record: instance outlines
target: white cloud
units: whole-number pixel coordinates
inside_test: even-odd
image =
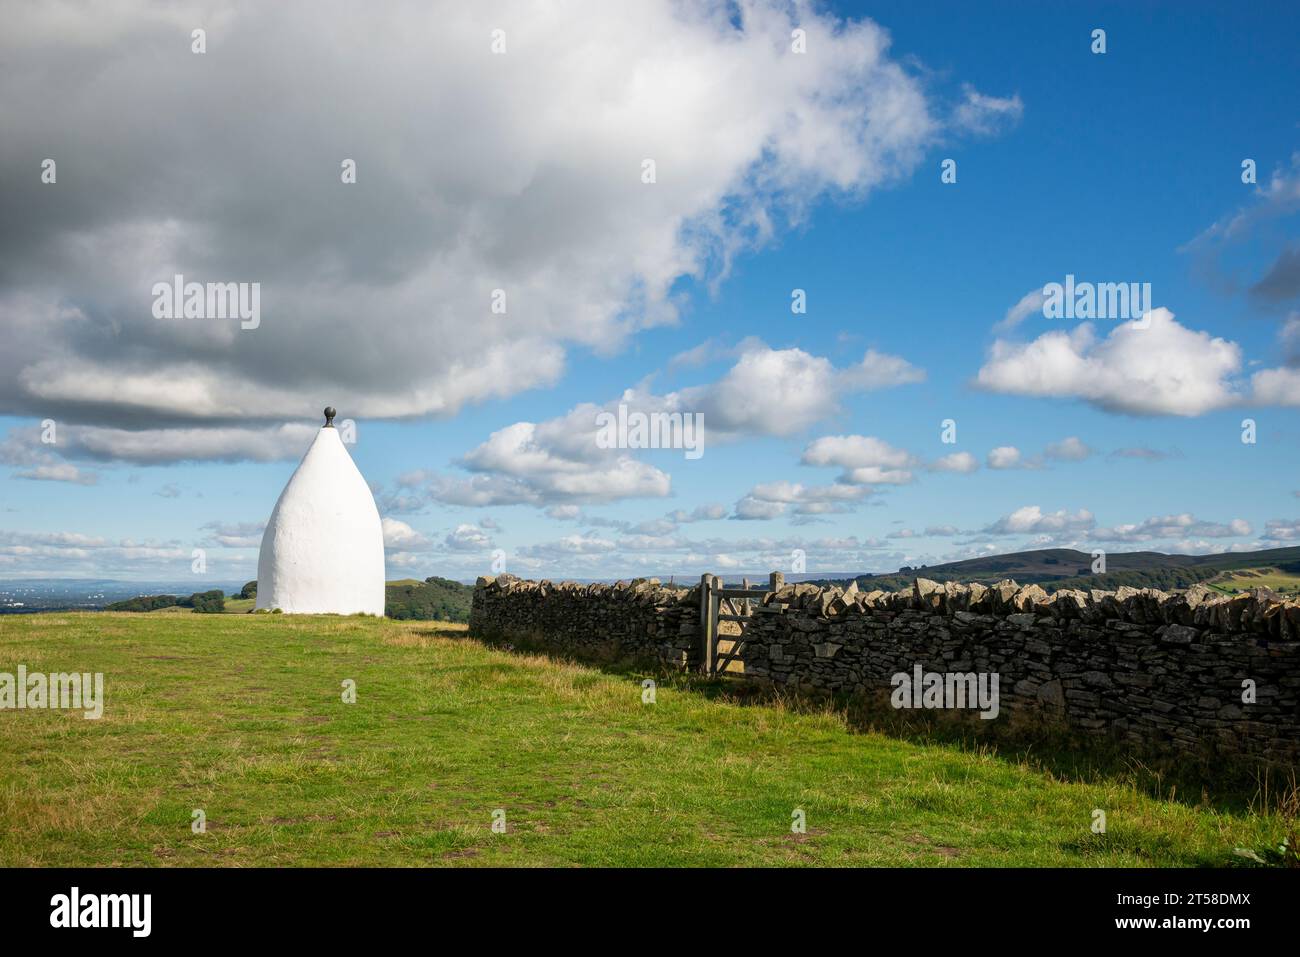
[[[682,510],[676,510],[665,516],[668,520],[678,524],[684,524],[712,520],[717,520],[725,518],[728,512],[724,505],[713,503],[698,506],[689,513]]]
[[[909,469],[917,463],[916,457],[907,451],[896,448],[876,437],[857,435],[838,435],[818,438],[805,448],[801,460],[804,465],[837,467],[843,470],[842,481],[858,485],[881,484],[905,484],[912,481],[913,475]]]
[[[55,481],[86,485],[93,485],[98,483],[98,474],[81,469],[69,463],[54,463],[37,466],[33,468],[14,473],[15,477],[23,479],[41,481]]]
[[[682,369],[698,367],[725,358],[732,358],[739,354],[744,349],[734,346],[727,346],[714,339],[709,339],[691,348],[678,353],[671,358],[667,364],[666,369],[670,372],[675,372]]]
[[[1194,416],[1236,403],[1241,398],[1232,381],[1243,365],[1238,344],[1181,326],[1167,309],[1159,308],[1147,313],[1148,327],[1142,328],[1137,320],[1116,325],[1107,337],[1097,340],[1092,324],[1086,322],[1069,332],[1051,331],[1026,344],[997,340],[991,348],[990,357],[978,373],[977,384],[990,391],[1011,394],[1082,399],[1105,410],[1137,414]]]
[[[27,574],[37,571],[85,577],[102,575],[109,568],[115,577],[133,577],[145,574],[170,577],[179,580],[191,578],[192,545],[173,541],[164,542],[123,539],[115,541],[74,532],[19,532],[0,530],[0,564],[12,565]],[[236,563],[209,555],[208,575],[225,574],[237,577],[244,573]]]
[[[758,499],[751,496],[746,496],[737,502],[733,518],[740,520],[769,520],[780,516],[785,512],[787,503],[776,501],[767,501]]]
[[[1251,378],[1253,393],[1253,401],[1258,404],[1288,406],[1300,406],[1300,368],[1284,367],[1257,372]]]
[[[400,491],[392,492],[385,490],[379,483],[371,483],[371,488],[380,512],[386,514],[412,514],[422,512],[428,506],[428,498],[421,492],[404,492]]]
[[[1046,298],[1041,288],[1037,288],[1025,294],[1015,305],[1008,309],[1003,318],[993,328],[994,333],[1001,333],[1011,331],[1020,325],[1024,320],[1037,313],[1041,315]]]
[[[588,429],[570,428],[570,417],[541,424],[519,422],[493,433],[488,440],[465,455],[460,464],[478,474],[464,480],[438,475],[428,485],[430,496],[443,503],[480,506],[518,504],[540,505],[557,502],[605,502],[636,497],[664,497],[670,493],[670,475],[621,451],[600,449],[595,442],[595,420],[592,414]]]
[[[997,535],[1024,534],[1083,534],[1094,526],[1095,520],[1091,512],[1083,508],[1072,514],[1064,509],[1045,514],[1038,505],[1022,507],[999,519],[985,529],[985,533]]]
[[[1252,201],[1211,226],[1183,248],[1188,249],[1236,241],[1244,238],[1263,222],[1291,214],[1300,208],[1300,152],[1292,153],[1289,166],[1277,166],[1267,182],[1257,185],[1252,192]]]
[[[744,520],[765,520],[775,518],[785,513],[787,506],[794,506],[795,515],[808,516],[850,511],[873,492],[868,486],[840,483],[818,486],[812,486],[782,480],[756,486],[736,504],[732,518]]]
[[[549,543],[531,545],[519,550],[519,554],[529,557],[540,558],[561,556],[566,557],[585,555],[604,555],[619,548],[614,541],[596,536],[574,534]]]
[[[752,497],[765,501],[792,503],[808,500],[856,500],[863,497],[864,490],[847,485],[815,486],[811,487],[787,481],[778,481],[758,485],[749,493]]]
[[[899,357],[868,351],[859,364],[839,370],[825,357],[814,356],[798,348],[773,349],[756,340],[750,340],[734,366],[717,383],[680,390],[657,401],[652,397],[628,393],[624,398],[641,401],[637,405],[672,411],[702,411],[710,441],[749,435],[791,435],[802,431],[840,411],[840,398],[848,393],[886,388],[923,380],[924,373]]]
[[[259,548],[265,527],[265,522],[251,522],[231,523],[214,521],[205,524],[202,528],[210,533],[210,541],[220,547],[235,548]]]
[[[538,423],[518,422],[492,433],[487,440],[463,456],[459,464],[476,475],[466,478],[420,473],[429,496],[443,503],[484,507],[511,504],[548,505],[610,502],[637,497],[665,497],[671,493],[670,474],[635,457],[633,451],[601,448],[597,441],[598,415],[626,405],[629,413],[703,415],[703,452],[713,443],[737,441],[746,437],[793,434],[839,412],[842,394],[912,380],[920,373],[903,360],[869,351],[861,364],[838,370],[829,360],[795,349],[777,350],[751,338],[734,364],[718,381],[659,395],[643,389],[627,389],[619,398],[601,405],[582,403],[564,415]],[[910,480],[910,474],[891,471],[873,471],[869,467],[849,480],[857,482],[897,482]]]
[[[1262,536],[1264,540],[1272,542],[1300,540],[1300,520],[1292,519],[1284,520],[1269,520],[1266,524],[1265,530]],[[1300,496],[1300,492],[1296,492],[1297,496]]]
[[[1207,538],[1243,537],[1252,534],[1250,522],[1240,518],[1224,523],[1203,521],[1188,513],[1153,517],[1137,523],[1098,528],[1093,514],[1085,508],[1072,513],[1064,509],[1046,513],[1036,504],[1019,508],[986,527],[983,533],[991,535],[1036,535],[1032,545],[1041,546],[1085,540],[1099,542],[1143,542],[1157,540],[1179,540],[1188,551],[1203,551],[1210,547],[1196,544],[1192,537]]]
[[[445,537],[445,543],[449,548],[459,551],[480,551],[492,548],[494,544],[492,539],[485,530],[473,524],[461,523]]]
[[[617,546],[620,551],[640,552],[665,551],[678,549],[683,541],[674,535],[632,534],[620,538],[617,542]]]
[[[397,551],[387,551],[385,555],[385,564],[388,569],[401,569],[424,568],[429,562],[429,555],[420,553]]]
[[[1249,522],[1241,518],[1234,519],[1227,523],[1217,523],[1198,520],[1190,512],[1149,518],[1140,523],[1119,525],[1108,528],[1098,528],[1093,531],[1091,538],[1104,541],[1148,541],[1156,539],[1185,539],[1189,536],[1198,536],[1205,538],[1239,537],[1250,535],[1253,530]]]
[[[1071,436],[1047,446],[1044,453],[1047,458],[1062,461],[1081,461],[1088,458],[1092,453],[1092,449],[1076,436]]]
[[[926,379],[926,372],[900,357],[869,349],[860,363],[844,370],[839,376],[845,390],[868,391],[921,382]]]
[[[971,453],[963,451],[949,454],[933,461],[927,465],[928,470],[940,472],[951,472],[967,474],[978,470],[979,466],[978,460]]]
[[[988,454],[986,464],[991,469],[1009,469],[1018,467],[1021,463],[1021,453],[1019,449],[1013,446],[1003,446],[992,449]]]
[[[923,533],[927,536],[936,537],[950,537],[959,534],[959,530],[954,525],[939,525],[937,526],[928,526]]]
[[[428,539],[405,522],[385,516],[381,522],[385,547],[403,551],[411,551],[427,548],[430,544]]]
[[[1018,95],[1002,98],[982,94],[968,84],[963,89],[964,99],[954,111],[953,118],[955,127],[975,134],[990,135],[1018,122],[1023,114],[1023,103]]]

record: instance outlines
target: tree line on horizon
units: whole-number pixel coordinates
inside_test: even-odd
[[[473,591],[471,586],[432,575],[423,582],[407,581],[386,584],[385,615],[396,620],[435,620],[468,623]],[[224,613],[226,598],[252,599],[257,595],[257,581],[250,581],[235,595],[226,596],[221,590],[199,592],[186,597],[175,595],[143,595],[105,605],[105,611],[145,613],[168,607],[192,608],[195,613]]]

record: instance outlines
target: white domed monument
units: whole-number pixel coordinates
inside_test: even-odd
[[[385,569],[382,524],[372,493],[333,425],[335,409],[325,408],[326,421],[281,494],[265,528],[258,561],[256,609],[295,614],[368,614],[382,616],[385,610]]]

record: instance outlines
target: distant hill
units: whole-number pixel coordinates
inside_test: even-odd
[[[99,610],[109,604],[141,596],[172,595],[181,598],[193,594],[197,583],[206,590],[220,589],[229,593],[230,583],[218,580],[196,582],[193,577],[182,581],[127,581],[108,579],[90,579],[32,578],[0,580],[0,615],[6,614],[69,610]],[[233,586],[236,592],[239,587],[237,583]]]
[[[1009,578],[1023,584],[1037,583],[1049,592],[1062,588],[1086,588],[1113,589],[1121,586],[1157,588],[1167,590],[1186,588],[1199,582],[1215,585],[1222,582],[1225,591],[1252,577],[1262,578],[1258,572],[1271,570],[1267,583],[1280,590],[1294,591],[1300,584],[1300,547],[1205,555],[1174,555],[1151,551],[1106,553],[1106,573],[1092,574],[1093,557],[1088,553],[1071,549],[1045,549],[1010,553],[930,566],[905,567],[893,574],[864,574],[849,578],[831,577],[815,579],[815,583],[845,585],[856,579],[860,589],[904,590],[917,577],[940,581],[990,583]],[[1235,573],[1255,572],[1244,577]]]

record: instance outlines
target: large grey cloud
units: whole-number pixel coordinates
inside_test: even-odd
[[[1250,294],[1260,300],[1272,303],[1284,302],[1300,296],[1300,246],[1293,246],[1283,250],[1266,273],[1250,290]]]
[[[637,330],[677,319],[669,290],[684,275],[715,279],[739,251],[755,246],[825,195],[856,197],[909,172],[945,123],[919,80],[889,55],[887,34],[870,22],[842,23],[805,5],[754,0],[736,5],[658,1],[543,6],[521,3],[118,4],[76,16],[63,4],[10,6],[0,40],[0,323],[8,346],[0,355],[0,411],[125,429],[314,420],[326,399],[357,418],[448,415],[464,404],[550,384],[563,373],[566,348],[614,350]],[[178,273],[191,280],[262,282],[262,325],[242,332],[235,321],[154,319],[151,286]],[[807,54],[789,52],[795,22],[809,34]],[[192,28],[207,29],[207,53],[190,52]],[[344,158],[357,161],[357,184],[339,182]],[[41,162],[57,161],[57,183],[40,183]],[[491,30],[505,30],[507,53],[491,53]],[[657,161],[657,183],[640,181],[645,157]],[[496,288],[506,291],[506,315],[489,310]],[[260,445],[228,434],[231,449]]]

